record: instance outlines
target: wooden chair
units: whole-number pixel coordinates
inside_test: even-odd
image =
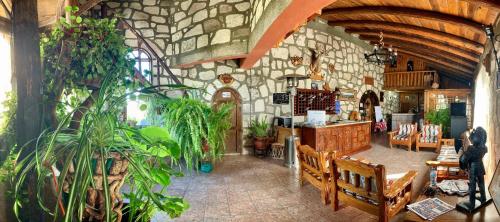
[[[400,124],[398,130],[393,131],[388,133],[389,137],[389,140],[390,148],[393,148],[393,145],[402,145],[408,147],[408,151],[411,151],[412,145],[415,143],[417,131],[417,125],[416,123],[414,124]]]
[[[420,147],[433,148],[434,148],[436,153],[440,153],[439,152],[441,146],[442,132],[442,128],[440,125],[436,125],[428,124],[429,125],[424,125],[422,128],[422,132],[418,133],[416,137],[416,151],[419,152]]]
[[[331,172],[332,182],[332,206],[335,212],[339,209],[339,201],[345,204],[350,205],[371,214],[379,217],[379,221],[386,222],[404,208],[407,204],[411,202],[412,182],[416,176],[416,171],[409,171],[402,177],[398,179],[388,186],[386,180],[385,167],[382,165],[376,165],[349,159],[333,159],[331,162],[332,168]]]
[[[284,157],[284,150],[287,136],[288,137],[292,135],[291,130],[292,129],[279,126],[275,126],[273,132],[274,130],[274,135],[273,140],[271,143],[271,157],[275,159],[283,159]],[[301,130],[297,128],[295,128],[295,135],[299,137],[301,136]]]
[[[330,195],[330,173],[328,167],[330,163],[329,161],[334,157],[335,153],[329,152],[319,152],[312,148],[308,145],[299,145],[297,148],[297,152],[299,164],[300,176],[299,178],[301,186],[307,181],[314,186],[320,190],[322,202],[326,205],[331,201],[329,199]]]

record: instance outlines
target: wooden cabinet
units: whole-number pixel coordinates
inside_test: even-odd
[[[315,128],[311,127],[303,127],[302,132],[301,143],[312,147],[319,151],[337,151],[337,156],[352,154],[371,147],[370,143],[371,137],[370,131],[371,127],[371,122],[350,123],[344,124],[330,125],[328,126]]]

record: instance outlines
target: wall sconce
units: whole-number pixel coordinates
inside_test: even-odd
[[[497,50],[495,46],[495,43],[500,41],[498,38],[500,37],[500,35],[495,35],[494,30],[492,25],[487,25],[489,26],[484,26],[484,30],[488,38],[491,41],[494,54],[495,54],[495,58],[497,66],[497,74],[496,89],[499,90],[500,88],[500,59],[499,61]]]

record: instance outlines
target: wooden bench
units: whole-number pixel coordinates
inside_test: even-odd
[[[387,186],[385,167],[382,165],[374,165],[346,158],[344,159],[335,159],[331,160],[332,172],[332,206],[335,212],[339,209],[339,201],[345,204],[350,205],[371,214],[379,217],[379,221],[387,221],[401,210],[404,209],[407,204],[411,202],[412,183],[416,175],[416,171],[411,171],[407,173],[402,177],[393,182],[391,185]]]
[[[329,197],[330,195],[330,175],[329,168],[330,160],[335,157],[335,152],[317,151],[308,145],[299,145],[297,148],[297,153],[299,162],[300,178],[299,178],[301,186],[304,184],[304,180],[308,182],[320,190],[321,196],[322,201],[325,205],[330,203]]]

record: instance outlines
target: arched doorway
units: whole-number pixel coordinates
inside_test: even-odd
[[[225,87],[227,88],[222,88],[217,91],[214,95],[212,101],[213,106],[218,107],[220,104],[231,103],[235,104],[231,117],[231,127],[227,134],[225,143],[226,145],[226,154],[241,154],[242,138],[242,121],[241,102],[241,98],[239,93],[235,90],[231,88]]]
[[[371,90],[367,90],[362,96],[360,100],[359,107],[360,113],[364,116],[364,120],[371,121],[372,121],[372,131],[374,127],[376,122],[375,113],[375,106],[379,106],[380,104],[379,99],[376,93]]]

